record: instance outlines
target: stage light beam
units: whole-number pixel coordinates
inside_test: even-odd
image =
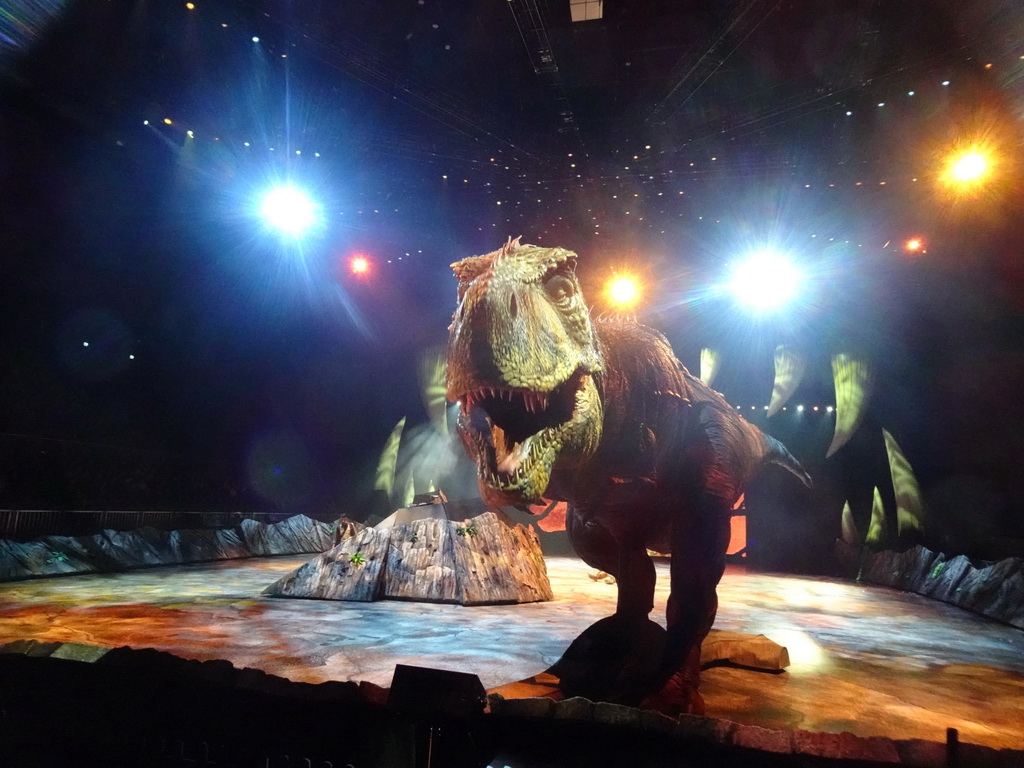
[[[995,185],[999,156],[994,142],[989,140],[981,140],[972,144],[963,146],[945,155],[943,159],[942,171],[939,176],[939,181],[945,192],[955,197],[971,198],[990,191]]]
[[[976,150],[971,150],[955,156],[951,159],[948,170],[951,180],[963,184],[976,184],[983,180],[989,171],[990,163],[986,155]]]
[[[759,251],[732,266],[728,286],[738,303],[756,311],[771,311],[781,308],[795,297],[801,281],[800,272],[789,259],[773,251]]]
[[[606,294],[607,299],[612,306],[618,310],[627,311],[635,308],[640,299],[640,287],[636,279],[629,275],[620,275],[613,278],[607,285]]]
[[[316,221],[318,208],[311,198],[303,191],[291,186],[281,186],[272,189],[264,195],[260,208],[260,213],[265,222],[271,227],[291,236],[301,236]]]

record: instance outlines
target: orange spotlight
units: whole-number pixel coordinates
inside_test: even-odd
[[[963,183],[976,183],[982,180],[988,173],[990,169],[990,162],[986,154],[975,150],[971,150],[960,154],[951,159],[948,169],[951,178],[955,181]]]
[[[997,162],[996,154],[991,146],[980,143],[962,147],[948,155],[940,179],[946,189],[959,196],[976,194],[992,180]]]
[[[918,237],[913,237],[904,243],[904,250],[909,253],[916,254],[924,253],[924,243],[922,239]]]
[[[613,307],[621,311],[628,311],[635,308],[640,298],[640,286],[634,275],[622,274],[612,278],[605,290],[607,300]]]

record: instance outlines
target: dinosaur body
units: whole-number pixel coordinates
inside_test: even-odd
[[[541,248],[510,241],[501,250],[453,264],[459,283],[459,304],[451,325],[448,355],[448,398],[460,403],[459,432],[469,455],[476,460],[482,496],[489,504],[528,507],[544,499],[568,501],[567,530],[573,547],[586,563],[616,576],[619,589],[616,614],[585,631],[553,669],[566,693],[647,706],[669,712],[700,712],[703,706],[697,691],[700,646],[717,612],[716,586],[724,570],[731,509],[752,477],[767,462],[779,463],[809,483],[809,478],[782,445],[744,420],[719,394],[706,387],[678,361],[664,336],[649,328],[627,320],[591,321],[575,276],[575,254],[560,248]],[[656,573],[646,550],[673,553],[666,633],[646,618],[652,609]]]

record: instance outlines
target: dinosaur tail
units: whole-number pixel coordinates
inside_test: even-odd
[[[800,463],[781,442],[767,434],[763,434],[767,450],[765,460],[784,468],[801,480],[806,487],[812,487],[812,479]]]

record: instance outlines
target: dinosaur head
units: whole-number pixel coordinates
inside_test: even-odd
[[[458,303],[450,330],[447,358],[447,398],[460,404],[458,430],[469,455],[476,460],[482,495],[487,504],[521,506],[539,503],[555,468],[570,469],[583,463],[596,450],[602,432],[602,406],[593,377],[603,368],[588,310],[575,273],[576,254],[564,249],[523,245],[511,240],[503,248],[486,255],[468,258],[451,265],[458,279]]]

